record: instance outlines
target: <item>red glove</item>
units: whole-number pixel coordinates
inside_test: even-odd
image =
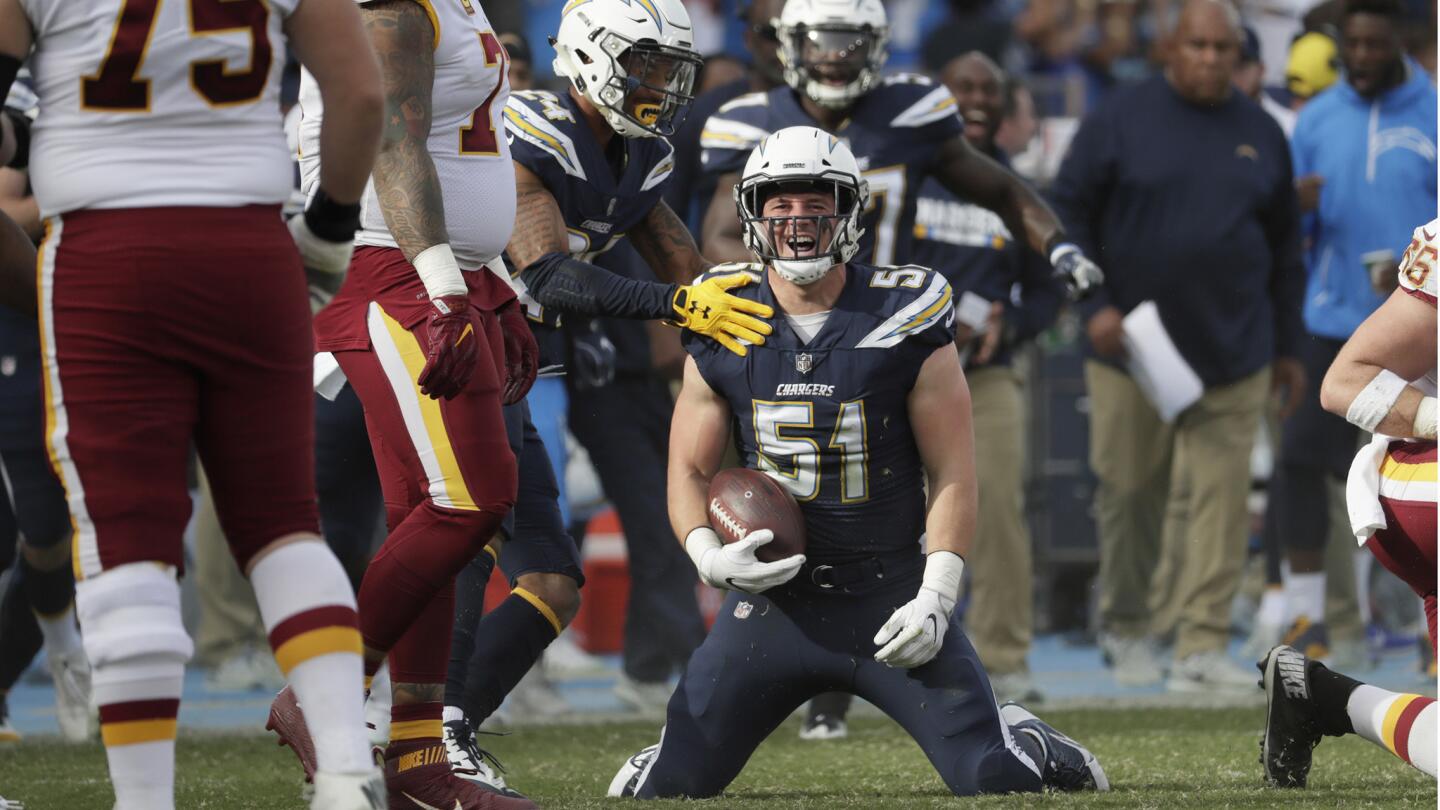
[[[532,387],[537,375],[539,350],[528,323],[517,300],[512,299],[496,311],[503,335],[505,354],[505,378],[501,401],[505,405],[512,405],[521,401]]]
[[[467,295],[452,295],[432,299],[433,309],[430,316],[426,364],[417,380],[423,394],[435,399],[449,399],[459,394],[468,382],[476,366],[482,333],[477,311],[470,304]]]

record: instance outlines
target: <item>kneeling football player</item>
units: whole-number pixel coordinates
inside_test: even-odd
[[[852,262],[869,191],[846,144],[819,129],[793,126],[770,135],[751,154],[735,194],[748,248],[764,263],[764,274],[734,292],[775,308],[774,334],[741,356],[704,337],[685,335],[688,358],[671,434],[667,498],[672,525],[706,583],[731,590],[709,637],[694,655],[669,703],[661,742],[630,758],[611,783],[610,795],[646,798],[716,796],[738,775],[755,747],[803,702],[825,691],[848,691],[876,705],[918,741],[945,783],[957,795],[1062,789],[1108,789],[1107,777],[1092,754],[1015,703],[997,708],[984,668],[960,628],[949,623],[974,529],[977,500],[968,391],[953,342],[951,289],[942,276],[921,267],[875,267]],[[772,538],[763,530],[725,547],[708,522],[707,489],[721,462],[733,421],[746,465],[776,477],[800,502],[807,536],[806,554],[759,563],[753,550]]]
[[[1411,586],[1424,603],[1433,654],[1436,642],[1437,563],[1436,400],[1437,254],[1440,250],[1440,219],[1418,228],[1399,266],[1399,288],[1362,323],[1340,351],[1321,384],[1322,406],[1375,436],[1353,461],[1347,483],[1347,507],[1355,537],[1383,566]],[[1429,696],[1389,692],[1337,673],[1288,646],[1278,646],[1260,662],[1268,705],[1261,760],[1269,783],[1283,787],[1305,787],[1313,749],[1323,737],[1357,733],[1433,777],[1437,775],[1437,705]]]

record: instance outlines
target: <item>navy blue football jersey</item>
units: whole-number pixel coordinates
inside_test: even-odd
[[[955,101],[948,89],[914,73],[891,76],[856,102],[847,121],[832,133],[848,144],[870,186],[870,203],[862,222],[865,232],[860,241],[859,258],[879,266],[908,262],[916,196],[922,179],[931,173],[939,146],[964,132]],[[820,126],[802,107],[798,95],[786,85],[761,93],[746,94],[726,104],[708,119],[701,136],[702,167],[711,178],[728,173],[741,173],[752,149],[769,134],[789,126]]]
[[[511,92],[505,111],[505,126],[513,160],[538,176],[557,202],[568,232],[568,251],[587,263],[614,245],[628,230],[642,220],[661,199],[664,185],[674,170],[673,148],[663,137],[622,139],[626,153],[619,174],[586,124],[571,95],[531,90]],[[553,314],[543,313],[535,302],[522,293],[521,298],[531,319],[553,322]]]
[[[953,342],[952,291],[943,276],[920,267],[879,267],[850,263],[844,288],[821,329],[805,343],[781,314],[767,277],[730,292],[775,306],[774,333],[741,358],[710,339],[687,332],[682,339],[707,384],[728,402],[735,421],[735,438],[745,466],[770,474],[794,495],[805,517],[808,559],[833,564],[882,553],[913,548],[923,532],[926,507],[921,459],[909,421],[907,400],[924,362],[937,348]]]

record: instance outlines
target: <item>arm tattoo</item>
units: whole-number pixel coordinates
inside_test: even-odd
[[[523,270],[544,255],[554,252],[568,253],[568,242],[562,217],[552,194],[539,183],[521,180],[517,181],[516,224],[506,250],[517,270]]]
[[[667,282],[687,284],[711,265],[700,254],[692,235],[669,206],[661,199],[645,217],[639,228],[631,231],[630,237],[637,252],[644,258],[658,278]]]
[[[411,260],[427,248],[448,241],[440,182],[427,146],[431,123],[434,74],[433,39],[436,33],[423,7],[411,0],[384,0],[361,7],[365,22],[381,65],[386,102],[386,115],[381,149],[374,166],[374,184],[386,224],[406,258]]]

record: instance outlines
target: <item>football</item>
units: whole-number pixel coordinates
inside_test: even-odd
[[[731,468],[720,471],[711,481],[708,492],[709,498],[708,511],[711,525],[726,544],[736,542],[752,531],[768,529],[774,533],[773,540],[757,549],[756,558],[763,562],[770,562],[805,552],[805,531],[802,513],[794,498],[781,484],[762,472],[746,468]]]

